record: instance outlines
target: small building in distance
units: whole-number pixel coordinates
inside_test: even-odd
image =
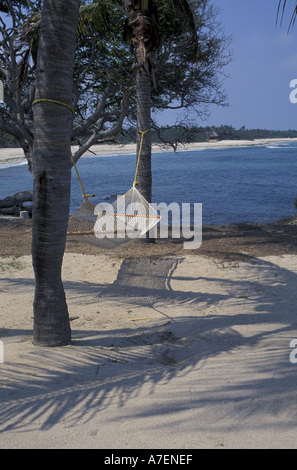
[[[212,130],[208,133],[207,138],[207,142],[209,142],[213,143],[218,141],[219,139],[219,134],[214,130],[216,129],[210,129]]]

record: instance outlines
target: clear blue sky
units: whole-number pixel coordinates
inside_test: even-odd
[[[213,4],[219,7],[221,11],[219,18],[226,31],[227,35],[233,35],[233,62],[225,69],[230,77],[224,82],[224,87],[228,94],[229,108],[211,107],[211,117],[206,121],[197,121],[196,125],[219,125],[224,124],[231,125],[237,128],[244,126],[248,128],[285,129],[297,129],[297,104],[292,104],[289,98],[291,90],[290,85],[291,80],[297,79],[297,21],[293,30],[287,35],[288,26],[295,4],[295,0],[287,0],[287,10],[282,27],[276,25],[276,19],[278,0],[213,0]]]

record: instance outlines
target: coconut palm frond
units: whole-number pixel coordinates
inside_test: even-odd
[[[108,7],[107,3],[99,0],[97,0],[90,4],[80,6],[80,14],[78,24],[78,34],[83,36],[87,35],[95,30],[104,32],[108,31],[109,27],[109,18]]]
[[[105,32],[108,31],[109,25],[108,4],[100,0],[96,0],[91,4],[80,6],[80,14],[77,29],[78,36],[84,36],[91,35],[95,31]],[[25,21],[19,34],[16,40],[20,46],[29,45],[31,54],[37,56],[38,43],[39,39],[39,31],[42,14],[40,13],[34,13]]]
[[[278,8],[277,10],[276,23],[280,22],[281,23],[283,19],[286,4],[286,0],[279,0]],[[283,3],[283,7],[282,5]]]
[[[181,14],[181,17],[184,23],[187,27],[188,29],[193,31],[194,32],[196,30],[194,17],[189,2],[186,0],[174,0],[173,2],[173,6],[177,13]]]
[[[282,24],[287,3],[287,0],[279,0],[278,8],[277,10],[276,23],[278,23]],[[290,20],[290,21],[288,29],[288,33],[294,26],[296,21],[297,15],[297,1]]]
[[[197,27],[194,15],[191,6],[190,1],[186,0],[165,0],[169,3],[171,3],[171,9],[175,14],[181,21],[183,26],[183,30],[187,32],[191,35],[192,41],[193,54],[194,60],[197,56],[198,44],[197,31]],[[158,0],[161,2],[163,0]]]
[[[32,42],[34,42],[36,47],[37,48],[39,36],[39,31],[41,20],[41,13],[35,13],[30,16],[27,19],[23,24],[16,39],[16,42],[21,45],[28,44],[32,44]]]
[[[37,56],[39,40],[39,34],[41,18],[41,13],[34,13],[25,21],[20,29],[14,38],[14,42],[16,49],[19,49],[21,58],[18,63],[18,66],[16,78],[17,86],[21,86],[25,79],[27,75],[29,69],[30,59],[32,58],[35,67],[37,63]]]
[[[294,27],[297,15],[297,5],[296,5],[293,12],[290,22],[289,26],[288,31]]]

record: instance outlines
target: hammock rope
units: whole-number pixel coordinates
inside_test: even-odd
[[[86,194],[80,177],[75,161],[73,155],[71,151],[71,156],[72,162],[76,172],[78,179],[83,195],[83,199],[85,200],[89,198],[90,197],[96,197],[96,195]]]
[[[139,149],[137,161],[135,175],[133,183],[133,187],[134,186],[138,185],[137,180],[138,169],[139,165],[140,157],[142,149],[143,139],[144,139],[144,135],[152,129],[148,129],[145,131],[140,131],[138,128],[138,131],[141,135],[141,139]]]

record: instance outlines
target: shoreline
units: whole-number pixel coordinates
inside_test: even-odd
[[[176,151],[194,151],[212,149],[235,148],[233,147],[243,148],[241,147],[263,146],[272,144],[297,142],[297,138],[276,138],[274,139],[259,139],[251,140],[226,140],[215,142],[200,142],[183,144],[179,144]],[[98,144],[91,147],[90,150],[85,153],[84,156],[89,156],[95,154],[99,156],[130,154],[136,153],[136,144]],[[21,164],[26,162],[22,148],[0,148],[0,167],[6,165],[14,165]],[[173,151],[172,148],[165,148],[160,145],[153,144],[152,149],[152,153],[163,152],[168,152]],[[74,151],[78,148],[74,145],[73,150]]]
[[[267,256],[297,255],[296,233],[297,217],[267,224],[249,223],[242,222],[220,225],[202,225],[202,244],[198,247],[184,249],[184,242],[188,240],[182,236],[173,239],[170,230],[168,238],[160,238],[159,233],[152,244],[146,244],[139,240],[132,240],[127,244],[110,249],[99,244],[86,243],[84,239],[80,240],[68,237],[64,253],[77,253],[96,256],[104,252],[112,257],[127,258],[156,258],[175,255],[185,256],[200,255],[212,258],[231,261],[250,260],[260,257]],[[24,220],[17,217],[0,216],[0,257],[31,255],[32,219]]]

